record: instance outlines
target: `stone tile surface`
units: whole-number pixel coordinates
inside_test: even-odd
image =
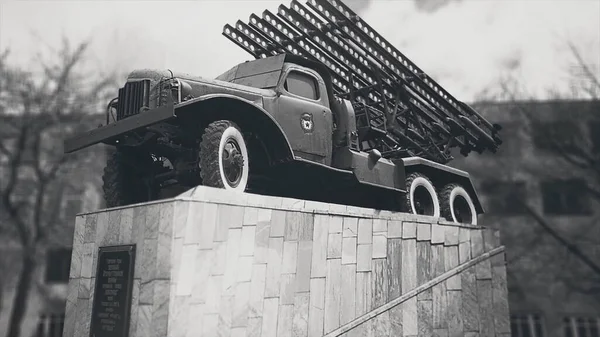
[[[498,232],[449,222],[434,218],[293,199],[262,196],[198,187],[172,199],[79,215],[76,220],[65,323],[65,337],[81,336],[89,333],[99,247],[128,244],[136,245],[129,336],[183,337],[200,336],[262,337],[309,336],[441,336],[509,334],[505,263]],[[473,261],[484,256],[478,264]]]

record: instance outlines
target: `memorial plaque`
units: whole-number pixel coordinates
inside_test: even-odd
[[[135,245],[122,245],[120,246],[100,247],[98,253],[97,270],[95,284],[95,290],[91,318],[90,337],[127,337],[129,333],[130,314],[132,297],[133,275],[135,259]]]

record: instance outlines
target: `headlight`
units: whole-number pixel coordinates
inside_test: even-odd
[[[182,101],[186,101],[188,99],[192,98],[192,88],[190,84],[185,81],[181,80],[179,80],[180,85],[180,89],[181,97]]]
[[[169,79],[165,79],[159,83],[160,93],[160,98],[159,105],[162,106],[171,103],[177,104],[181,102],[182,98],[181,88],[181,84],[179,80],[175,78],[171,78]]]
[[[158,83],[157,87],[159,91],[159,97],[158,106],[162,106],[168,104],[177,104],[193,98],[192,93],[192,86],[185,81],[175,78],[167,78],[169,79],[164,79]]]

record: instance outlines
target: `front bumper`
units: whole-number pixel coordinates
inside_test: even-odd
[[[128,117],[110,124],[101,126],[96,129],[81,133],[64,141],[64,153],[70,153],[100,143],[110,143],[118,138],[118,137],[133,131],[158,123],[168,120],[175,117],[175,111],[173,103],[163,106],[134,115]]]

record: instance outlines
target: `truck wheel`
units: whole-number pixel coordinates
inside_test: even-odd
[[[152,200],[156,193],[156,189],[148,185],[144,178],[149,174],[143,174],[140,170],[154,167],[154,162],[150,156],[144,156],[131,152],[127,152],[117,149],[110,157],[104,170],[103,179],[103,188],[105,201],[108,208],[128,205]]]
[[[249,173],[248,153],[245,141],[240,130],[236,124],[230,121],[222,120],[212,123],[205,129],[200,146],[200,159],[199,163],[200,167],[200,174],[203,185],[213,187],[242,191],[246,190]]]
[[[436,217],[440,217],[440,207],[438,197],[435,188],[429,179],[425,176],[419,173],[411,173],[406,178],[406,189],[407,191],[404,197],[404,209],[410,213],[415,214],[432,216]]]
[[[443,189],[441,193],[441,208],[442,216],[448,220],[458,223],[464,223],[473,225],[477,225],[477,215],[474,204],[470,196],[464,188],[457,184],[448,184]]]

